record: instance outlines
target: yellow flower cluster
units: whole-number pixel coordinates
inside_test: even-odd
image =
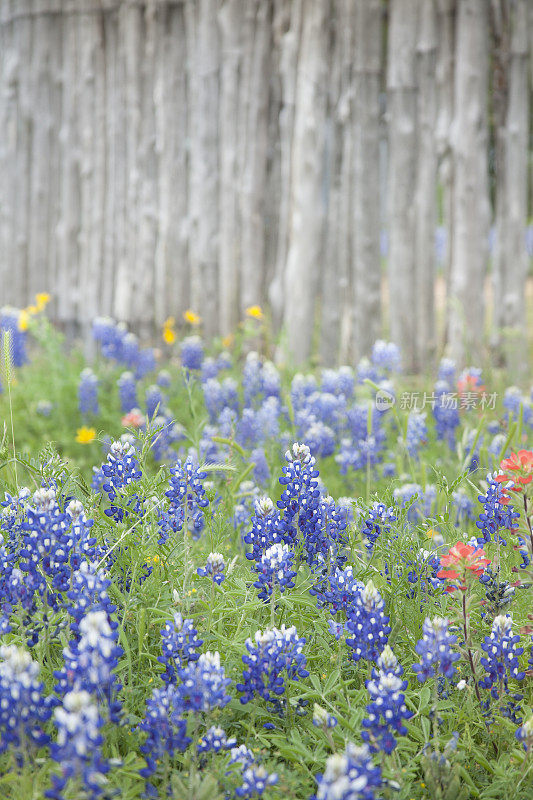
[[[35,315],[43,311],[50,300],[50,295],[47,293],[37,293],[35,299],[34,303],[21,310],[19,317],[18,324],[19,330],[23,331],[27,330],[30,317]]]
[[[259,305],[253,305],[246,308],[246,315],[251,318],[261,320],[264,318],[264,313]]]
[[[162,335],[163,341],[167,344],[173,344],[176,339],[176,334],[174,329],[175,321],[175,317],[170,317],[165,320],[163,326],[163,330]]]
[[[76,442],[83,444],[88,444],[94,441],[96,434],[96,430],[91,427],[82,426],[81,428],[77,429]]]
[[[192,310],[190,308],[184,312],[183,316],[186,322],[194,326],[200,325],[201,321],[201,317]]]

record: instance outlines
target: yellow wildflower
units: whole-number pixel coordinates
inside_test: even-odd
[[[77,430],[76,441],[82,444],[86,444],[90,443],[95,439],[96,433],[95,429],[83,426]]]
[[[163,325],[163,330],[162,337],[166,344],[170,344],[174,343],[176,339],[176,335],[174,329],[175,321],[174,317],[170,317],[166,319]]]
[[[38,311],[42,311],[50,301],[50,295],[45,292],[37,293],[35,299],[36,305]]]
[[[224,348],[229,348],[233,345],[234,338],[233,334],[229,334],[222,339],[222,344]]]
[[[29,312],[25,309],[20,311],[18,322],[18,329],[21,331],[26,331],[28,328]]]
[[[200,316],[190,309],[187,309],[183,315],[184,319],[190,324],[196,326],[200,324],[201,320]]]
[[[246,308],[246,315],[251,318],[262,320],[264,317],[263,311],[259,305],[253,305]]]

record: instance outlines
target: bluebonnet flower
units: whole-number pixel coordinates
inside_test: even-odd
[[[151,420],[157,415],[164,416],[164,400],[162,392],[158,385],[152,384],[146,390],[145,399],[147,419]]]
[[[350,742],[347,742],[344,754],[335,754],[328,757],[324,773],[317,776],[317,785],[316,800],[376,800],[375,791],[382,786],[381,768],[373,764],[371,754],[367,744],[359,747]]]
[[[283,537],[283,530],[280,516],[276,509],[272,500],[267,497],[262,497],[255,501],[254,505],[255,513],[252,517],[251,522],[251,529],[243,538],[244,542],[252,546],[252,551],[247,553],[246,556],[249,560],[259,561],[266,550],[276,542],[281,542]]]
[[[223,556],[219,553],[213,552],[208,555],[205,567],[197,569],[197,574],[202,577],[209,577],[219,586],[225,579],[224,571],[225,569],[225,564]]]
[[[19,552],[19,566],[23,573],[27,573],[29,586],[43,595],[46,603],[55,609],[57,602],[57,596],[53,590],[64,591],[68,588],[70,572],[70,559],[73,554],[75,545],[70,530],[71,518],[61,510],[57,502],[55,488],[41,488],[34,493],[31,505],[27,506],[26,521],[21,523],[22,535],[22,546]]]
[[[200,533],[204,526],[204,516],[202,510],[210,504],[201,481],[207,477],[207,473],[196,467],[190,457],[184,463],[178,461],[170,471],[171,475],[169,482],[170,488],[165,494],[169,501],[168,510],[162,513],[158,523],[161,529],[159,544],[167,543],[170,534],[180,532],[187,520],[186,528]]]
[[[21,367],[29,360],[27,354],[27,332],[21,325],[21,310],[9,306],[5,306],[0,309],[0,345],[3,349],[3,345],[6,333],[9,338],[10,356],[13,367]]]
[[[189,370],[200,370],[201,368],[204,357],[204,347],[201,338],[195,334],[182,340],[180,349],[182,366]]]
[[[100,343],[103,356],[123,364],[130,370],[135,370],[135,379],[140,379],[155,368],[155,355],[153,349],[149,348],[140,349],[136,335],[128,332],[126,326],[109,318],[96,318],[93,322],[92,330],[94,339]]]
[[[176,682],[177,671],[191,662],[197,661],[199,657],[198,651],[203,643],[203,640],[198,639],[198,632],[195,628],[192,620],[183,618],[180,613],[175,613],[173,622],[168,620],[161,632],[163,656],[158,657],[158,661],[165,666],[165,670],[161,677],[166,684]]]
[[[354,604],[356,598],[364,587],[363,583],[355,578],[352,565],[342,569],[336,565],[332,572],[327,575],[322,586],[318,585],[310,589],[310,593],[317,596],[317,605],[320,607],[329,606],[332,614],[342,611],[347,612]]]
[[[171,377],[170,373],[166,370],[160,370],[157,375],[156,380],[157,385],[163,388],[170,388],[171,384]]]
[[[33,660],[28,652],[14,645],[0,645],[0,753],[4,753],[9,747],[25,752],[28,743],[39,748],[48,742],[48,738],[43,731],[42,727],[50,717],[53,701],[43,695],[43,684],[38,680],[40,669],[39,664]]]
[[[103,742],[101,731],[104,722],[94,698],[85,690],[73,690],[64,697],[62,705],[54,710],[54,723],[57,729],[57,740],[51,745],[51,757],[60,765],[61,777],[53,776],[53,789],[46,792],[46,796],[52,800],[63,800],[63,793],[70,779],[78,779],[81,783],[81,788],[86,794],[88,800],[93,800],[102,794],[104,777],[109,769],[109,764],[102,758],[101,749]]]
[[[9,617],[5,614],[3,612],[0,616],[0,637],[1,637],[11,632],[12,629],[9,621]]]
[[[253,699],[254,695],[258,694],[267,701],[273,701],[285,692],[284,672],[290,680],[307,677],[310,673],[305,669],[306,663],[306,658],[303,652],[305,638],[299,638],[295,626],[287,628],[283,624],[280,629],[274,627],[263,632],[259,630],[255,633],[254,639],[247,639],[245,644],[247,653],[241,657],[246,667],[243,671],[243,681],[235,687],[244,694],[239,700],[244,704]]]
[[[371,358],[374,365],[380,369],[387,372],[399,372],[401,368],[401,355],[400,350],[397,345],[391,342],[388,343],[382,340],[377,340],[374,344]]]
[[[263,429],[260,422],[258,412],[252,408],[244,408],[240,419],[238,420],[236,428],[236,441],[244,447],[249,448],[256,446],[263,440]]]
[[[465,526],[468,520],[472,520],[475,519],[474,508],[474,503],[464,490],[453,491],[452,496],[453,504],[455,511],[455,516],[454,523],[456,527]]]
[[[338,724],[337,718],[322,707],[315,703],[313,711],[313,725],[320,728],[326,729],[330,729],[334,727]]]
[[[408,732],[403,722],[413,716],[413,712],[409,711],[405,704],[405,696],[404,692],[408,684],[401,679],[403,671],[392,651],[388,647],[382,659],[378,659],[377,664],[378,669],[372,671],[372,678],[365,683],[372,701],[366,708],[368,715],[361,723],[366,730],[362,732],[362,738],[369,743],[372,750],[380,749],[389,755],[397,744],[394,734],[404,735]]]
[[[355,594],[354,601],[348,611],[347,629],[354,635],[346,640],[348,645],[353,649],[352,656],[355,662],[363,658],[369,661],[376,661],[387,642],[390,631],[389,619],[384,613],[384,603],[373,582],[369,581],[359,593]]]
[[[181,696],[175,685],[169,684],[162,688],[157,688],[147,700],[145,718],[138,724],[138,729],[147,735],[146,742],[139,748],[145,757],[147,767],[139,771],[142,777],[149,778],[157,772],[158,762],[165,758],[166,753],[172,759],[176,752],[184,752],[192,741],[186,734],[187,723],[183,716],[183,710]]]
[[[202,363],[201,370],[201,378],[202,382],[203,382],[211,378],[215,378],[219,372],[220,368],[218,361],[211,357],[205,357]]]
[[[422,683],[436,673],[440,673],[446,678],[451,679],[456,671],[454,664],[460,657],[459,653],[453,651],[451,647],[457,643],[457,636],[449,634],[449,619],[436,617],[432,621],[427,617],[423,624],[423,638],[418,641],[415,649],[420,658],[420,663],[414,664],[413,669],[417,674],[418,680]]]
[[[483,506],[483,510],[479,515],[476,525],[480,530],[481,534],[478,538],[478,543],[482,544],[499,538],[502,543],[506,543],[501,534],[501,530],[513,531],[517,528],[520,515],[508,501],[504,486],[495,480],[491,473],[487,477],[487,489],[485,495],[479,494],[478,499]]]
[[[377,383],[381,377],[378,368],[374,365],[371,362],[366,356],[363,356],[358,363],[356,372],[357,378],[357,383],[360,384],[364,383],[367,379],[375,383]]]
[[[262,557],[256,564],[254,568],[259,576],[254,586],[260,590],[258,597],[266,601],[270,598],[277,586],[282,594],[286,589],[295,587],[293,579],[297,572],[293,569],[294,559],[294,554],[289,548],[287,544],[275,543],[263,553]]]
[[[268,773],[263,766],[249,766],[243,772],[243,784],[235,789],[235,796],[241,798],[247,798],[261,797],[266,789],[270,786],[275,785],[278,781],[278,777],[276,773]]]
[[[152,454],[156,462],[175,460],[176,454],[173,445],[185,438],[185,432],[182,426],[178,424],[169,416],[165,414],[160,414],[151,420],[150,429],[152,432],[150,443]]]
[[[517,729],[515,735],[517,739],[522,745],[527,753],[533,751],[533,714]]]
[[[362,524],[361,530],[361,534],[365,542],[365,545],[369,551],[372,551],[376,541],[382,532],[389,534],[391,530],[390,524],[398,519],[397,518],[394,507],[387,507],[384,503],[374,502],[373,506],[368,512]]]
[[[406,435],[406,447],[410,456],[418,459],[420,446],[427,442],[427,430],[426,417],[425,413],[412,412],[409,414]]]
[[[201,738],[197,749],[199,753],[202,753],[212,751],[216,753],[222,750],[234,748],[236,744],[236,739],[228,738],[224,730],[220,727],[216,726],[212,726],[208,730]]]
[[[311,451],[315,457],[320,457],[324,458],[333,454],[336,446],[335,433],[330,427],[326,425],[320,420],[314,420],[309,426],[302,431],[302,436],[306,441]]]
[[[116,606],[112,604],[108,592],[111,582],[103,570],[98,568],[95,563],[83,561],[72,576],[71,587],[66,594],[70,604],[66,607],[73,620],[70,627],[75,634],[79,634],[79,625],[81,621],[89,612],[98,611],[105,611],[108,617],[116,611]]]
[[[117,382],[122,413],[127,413],[137,407],[137,385],[133,373],[130,371],[124,371],[121,375]]]
[[[98,414],[99,407],[98,400],[98,380],[96,376],[90,368],[85,368],[81,373],[78,388],[78,394],[79,410],[82,415],[92,414]]]
[[[49,400],[41,400],[36,403],[35,409],[36,413],[40,415],[45,417],[49,417],[51,413],[54,406]]]
[[[233,747],[231,750],[231,756],[228,765],[230,765],[235,763],[240,765],[244,769],[255,762],[255,758],[251,750],[243,744],[242,745]]]
[[[408,522],[417,522],[422,513],[420,501],[425,496],[422,487],[418,484],[413,483],[409,484],[405,484],[400,487],[395,488],[393,494],[394,500],[402,509],[409,505],[407,516]]]
[[[182,706],[185,711],[208,711],[217,707],[223,708],[230,701],[231,697],[225,691],[232,681],[225,677],[225,672],[220,663],[220,657],[218,652],[213,653],[209,651],[200,655],[197,661],[191,661],[184,667],[177,670],[181,682],[178,687]]]
[[[143,348],[139,349],[136,364],[135,376],[138,381],[154,370],[156,365],[155,351],[151,348]]]
[[[270,469],[265,454],[264,449],[260,447],[257,448],[253,449],[250,455],[250,460],[254,463],[253,474],[254,481],[259,485],[264,486],[270,481]]]
[[[456,364],[452,359],[444,358],[440,361],[437,379],[446,383],[449,391],[453,390],[456,380]]]
[[[110,623],[106,611],[100,610],[87,613],[79,622],[79,640],[72,641],[69,646],[63,650],[64,668],[54,673],[58,681],[57,690],[62,693],[74,690],[84,690],[98,698],[103,698],[109,707],[111,720],[116,721],[121,707],[116,698],[117,694],[121,687],[114,674],[119,658],[124,651],[117,645],[118,625]]]
[[[231,411],[236,415],[239,409],[238,384],[233,378],[227,377],[221,382],[215,379],[208,379],[203,385],[204,401],[212,423],[216,421],[224,410]]]
[[[107,458],[107,462],[102,465],[101,470],[106,479],[102,486],[108,495],[111,505],[104,513],[119,522],[123,521],[128,512],[114,504],[117,497],[122,499],[128,487],[135,482],[141,481],[142,473],[137,460],[135,448],[129,442],[114,441],[111,446]],[[129,500],[128,504],[137,514],[139,510],[139,501],[136,495]]]
[[[103,357],[114,359],[118,361],[121,359],[122,341],[127,331],[123,325],[118,324],[110,318],[104,317],[98,317],[93,320],[92,327],[93,338],[100,343]]]
[[[505,419],[518,419],[521,412],[524,425],[530,425],[533,417],[533,411],[530,399],[523,395],[520,389],[514,385],[505,390],[503,401],[503,405],[506,410],[505,415]]]
[[[480,661],[486,672],[486,676],[480,681],[479,685],[490,690],[493,698],[498,699],[501,691],[508,693],[508,681],[509,677],[519,681],[525,677],[525,672],[521,671],[518,658],[523,652],[523,647],[517,646],[521,636],[512,634],[512,617],[508,615],[498,615],[493,622],[491,634],[485,637],[481,647],[486,654]]]
[[[306,445],[296,443],[285,454],[287,464],[283,469],[283,475],[278,481],[284,487],[277,505],[284,512],[282,522],[285,540],[290,543],[297,544],[300,534],[305,530],[306,524],[319,505],[320,495],[317,478],[319,474],[315,467],[316,462]]]
[[[343,623],[336,621],[332,619],[328,619],[328,625],[330,633],[334,636],[336,640],[339,640],[344,633],[345,628]]]
[[[368,435],[365,433],[361,438],[353,439],[344,436],[341,440],[339,452],[334,457],[342,475],[346,475],[349,469],[358,470],[366,469],[368,465],[373,466],[377,465],[381,461],[384,441],[384,432],[376,428],[375,433]]]
[[[307,399],[317,388],[316,378],[312,375],[304,375],[298,372],[293,378],[291,384],[291,401],[293,409],[296,411],[302,408],[306,403]]]
[[[437,439],[446,441],[451,450],[455,449],[456,435],[456,430],[460,423],[460,419],[457,398],[452,391],[453,384],[449,384],[445,381],[441,380],[436,383],[434,390],[435,401],[432,405],[432,411],[435,422],[435,427]]]
[[[336,395],[342,395],[347,399],[351,398],[354,392],[355,384],[355,377],[353,369],[348,366],[341,366],[338,370],[330,369],[323,369],[321,375],[321,391]]]

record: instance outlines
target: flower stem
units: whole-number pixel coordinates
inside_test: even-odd
[[[465,646],[467,652],[469,665],[474,682],[474,686],[477,698],[480,704],[482,704],[481,696],[479,690],[472,652],[470,647],[468,623],[468,618],[466,606],[466,592],[463,592],[462,597],[462,604],[463,626]]]

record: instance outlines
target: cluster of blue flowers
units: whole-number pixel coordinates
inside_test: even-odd
[[[420,662],[413,665],[413,671],[417,673],[418,680],[422,683],[439,673],[447,679],[451,679],[456,671],[454,664],[460,658],[460,654],[451,648],[457,643],[457,637],[449,632],[449,619],[436,617],[432,620],[426,618],[423,624],[423,637],[418,641],[415,649],[420,658]]]
[[[161,633],[163,655],[157,658],[166,668],[161,677],[166,684],[176,681],[177,671],[191,662],[198,660],[200,648],[204,641],[198,638],[198,633],[191,619],[184,619],[180,613],[176,613],[173,621],[167,621]]]
[[[394,733],[404,736],[407,732],[404,722],[412,717],[413,713],[406,708],[404,691],[407,687],[407,681],[402,680],[403,668],[399,664],[391,648],[387,644],[377,662],[377,669],[372,670],[372,678],[365,683],[372,701],[366,708],[368,715],[362,722],[365,729],[362,733],[362,737],[369,745],[371,750],[379,749],[388,754],[396,747],[397,743]]]
[[[264,552],[260,560],[256,564],[254,568],[258,575],[258,579],[253,585],[260,590],[258,595],[260,599],[267,600],[271,597],[277,587],[282,594],[287,588],[293,588],[295,584],[293,579],[297,572],[293,569],[294,559],[294,554],[287,544],[275,543]]]
[[[298,637],[295,626],[287,628],[283,624],[280,629],[275,627],[264,632],[258,630],[253,639],[247,639],[246,644],[247,653],[241,657],[245,666],[242,682],[237,684],[238,691],[242,692],[241,703],[246,704],[257,694],[267,701],[275,701],[277,697],[285,693],[285,676],[292,680],[308,677],[309,673],[305,668],[306,658],[303,649],[306,639]]]
[[[92,330],[93,338],[100,343],[102,355],[106,358],[113,360],[135,372],[135,378],[140,379],[150,372],[155,369],[156,364],[154,351],[150,348],[141,348],[137,337],[127,330],[126,326],[121,323],[117,323],[110,318],[98,318],[93,321]]]
[[[78,398],[79,410],[82,415],[86,415],[90,414],[97,415],[99,410],[98,397],[98,386],[99,382],[97,377],[90,368],[85,368],[81,373],[78,388]]]
[[[311,800],[377,800],[378,796],[375,792],[380,790],[382,783],[381,768],[373,764],[371,753],[367,745],[359,747],[348,741],[344,753],[331,755],[327,760],[325,772],[317,777],[318,786],[316,794]]]
[[[481,658],[481,663],[487,673],[480,682],[480,686],[490,690],[491,694],[494,699],[500,698],[502,694],[509,692],[508,685],[509,677],[519,682],[525,678],[525,672],[520,668],[519,657],[523,652],[524,648],[519,646],[520,636],[512,632],[512,617],[508,615],[498,615],[493,622],[490,635],[486,636],[481,646],[486,655]]]
[[[225,564],[223,556],[217,552],[213,552],[208,555],[205,567],[199,568],[197,570],[197,574],[202,577],[207,577],[211,578],[213,582],[219,585],[225,580]]]
[[[353,604],[348,608],[347,630],[353,635],[345,641],[352,649],[352,657],[356,663],[361,659],[376,661],[387,643],[390,630],[389,619],[384,612],[384,602],[372,581],[369,581],[360,592],[355,595]]]
[[[170,500],[167,510],[161,512],[159,520],[160,532],[159,544],[165,544],[168,540],[169,536],[180,532],[185,525],[187,530],[199,535],[204,527],[204,516],[203,511],[209,504],[202,481],[207,477],[207,473],[200,470],[189,457],[183,464],[179,460],[171,470],[170,487],[164,495]]]
[[[127,442],[116,441],[111,444],[106,463],[102,465],[101,470],[104,477],[102,488],[107,493],[111,506],[105,510],[106,515],[121,523],[128,515],[128,510],[122,507],[124,502],[130,510],[137,514],[140,510],[140,503],[138,495],[131,495],[129,487],[133,484],[138,483],[142,477],[142,472],[138,463],[136,450],[131,443]],[[117,499],[121,505],[116,504]]]

